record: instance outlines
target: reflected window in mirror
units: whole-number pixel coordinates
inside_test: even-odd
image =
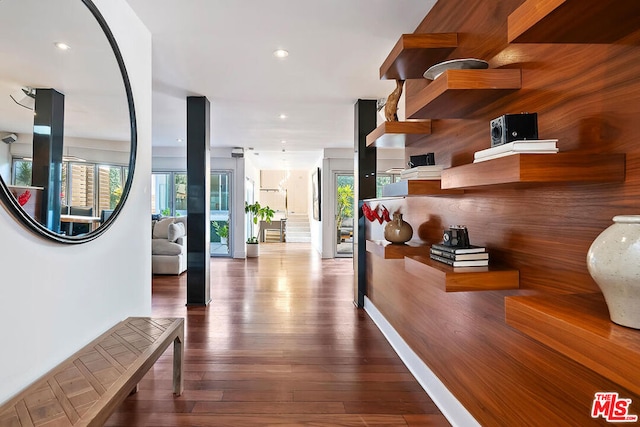
[[[90,208],[92,213],[100,214],[104,211],[110,211],[109,216],[111,215],[121,199],[124,185],[128,175],[128,167],[120,165],[99,164],[84,162],[63,162],[62,170],[61,201],[61,215],[68,215],[70,206]],[[13,172],[11,185],[31,187],[32,161],[22,158],[13,160]]]

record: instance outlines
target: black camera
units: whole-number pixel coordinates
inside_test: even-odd
[[[443,245],[460,248],[465,248],[470,246],[468,231],[465,225],[452,225],[449,229],[444,231],[443,240]]]
[[[523,113],[519,114],[506,114],[490,121],[491,131],[491,147],[502,145],[517,140],[534,140],[538,138],[537,113]]]
[[[412,156],[410,156],[410,160],[408,164],[409,167],[412,168],[420,166],[430,166],[435,165],[435,157],[433,152],[427,154]]]

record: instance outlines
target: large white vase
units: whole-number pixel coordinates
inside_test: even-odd
[[[613,217],[614,224],[603,231],[593,242],[588,252],[587,259],[587,264],[589,272],[602,291],[608,307],[611,320],[618,324],[640,330],[640,215],[623,215]]]

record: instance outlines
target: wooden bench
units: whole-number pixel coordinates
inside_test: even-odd
[[[119,323],[73,355],[0,407],[0,426],[37,426],[42,424],[60,426],[102,426],[111,414],[126,397],[137,390],[137,384],[173,341],[173,393],[181,396],[183,389],[183,364],[184,318],[127,318]]]

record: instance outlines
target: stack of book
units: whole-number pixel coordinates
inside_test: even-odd
[[[410,169],[406,169],[402,171],[400,175],[401,179],[406,180],[417,179],[436,180],[441,178],[441,174],[443,169],[443,165],[433,165],[429,166],[418,166]]]
[[[433,244],[430,251],[430,258],[454,267],[479,267],[488,266],[489,259],[489,255],[485,247],[473,246],[463,248],[448,246],[441,244]]]
[[[474,154],[474,163],[480,162],[516,154],[550,154],[557,153],[558,149],[556,145],[557,139],[551,140],[524,140],[514,141],[509,143],[496,146],[483,150],[479,151]]]

